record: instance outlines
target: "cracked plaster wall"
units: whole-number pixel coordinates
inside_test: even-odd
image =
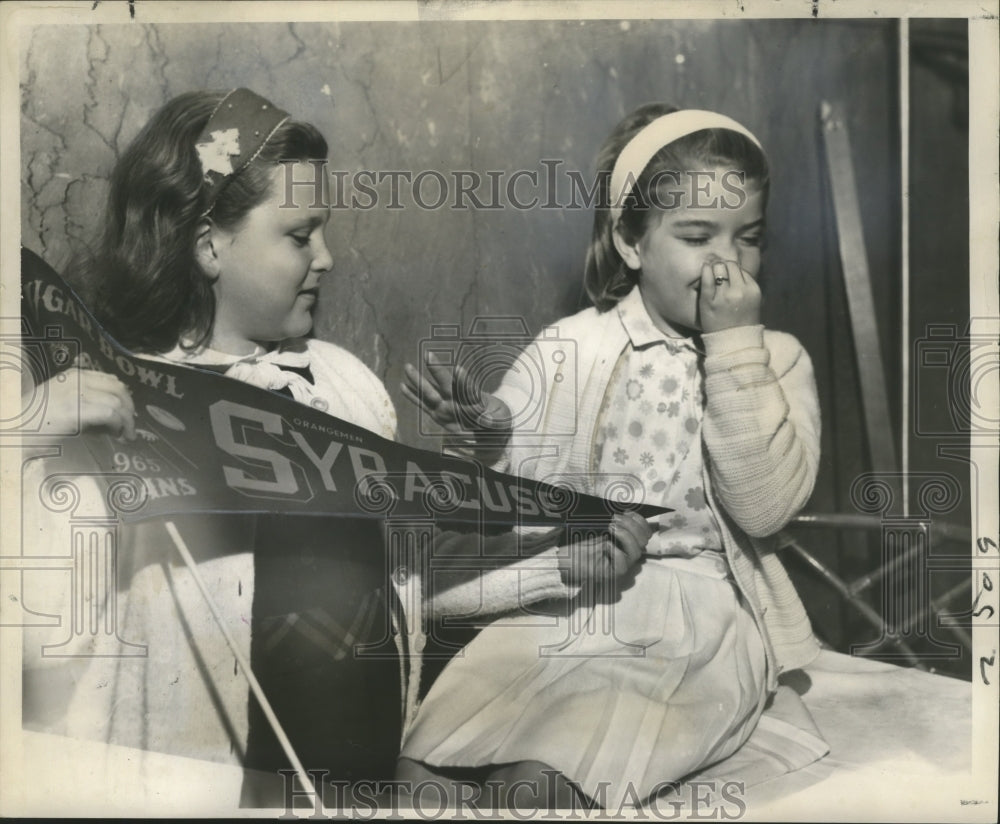
[[[321,129],[330,143],[332,168],[348,171],[497,171],[534,170],[544,177],[543,158],[590,177],[595,151],[614,124],[635,106],[654,99],[722,111],[747,124],[761,139],[772,161],[768,248],[764,256],[765,324],[796,334],[813,357],[824,420],[823,465],[810,507],[818,512],[849,509],[848,483],[868,467],[850,325],[832,226],[818,118],[821,99],[841,103],[846,116],[887,374],[898,375],[899,299],[896,54],[894,21],[587,21],[158,25],[39,27],[21,44],[22,242],[62,269],[75,245],[93,237],[114,160],[152,112],[172,96],[188,89],[248,86]],[[404,362],[415,362],[433,323],[469,324],[478,315],[520,315],[531,332],[582,306],[581,272],[593,217],[586,209],[421,210],[403,197],[403,209],[388,209],[388,186],[381,186],[381,204],[370,210],[334,210],[327,234],[335,265],[322,283],[315,332],[354,351],[385,381],[399,412],[401,441],[436,450],[440,442],[419,434],[416,413],[398,390]],[[796,582],[829,639],[838,644],[844,631],[835,599],[807,579]],[[823,547],[820,558],[848,577],[868,568],[870,552],[862,543]],[[563,177],[556,199],[568,200]]]
[[[899,375],[898,108],[894,20],[773,20],[765,21],[587,21],[158,25],[38,27],[21,43],[22,242],[62,269],[74,245],[93,237],[114,160],[153,111],[175,94],[194,88],[249,86],[322,130],[331,145],[332,167],[345,170],[538,171],[543,158],[590,176],[595,150],[619,118],[638,104],[656,99],[727,112],[758,133],[772,161],[769,244],[764,257],[765,324],[796,334],[813,357],[824,422],[822,468],[810,508],[817,511],[849,510],[849,481],[868,468],[855,357],[835,242],[817,114],[821,98],[842,104],[846,117],[887,375]],[[521,315],[531,332],[581,306],[580,276],[592,218],[586,209],[387,209],[387,188],[379,187],[383,200],[377,209],[333,212],[327,236],[336,264],[323,283],[315,333],[352,349],[386,382],[400,415],[400,440],[433,449],[440,444],[417,433],[417,415],[398,390],[404,362],[415,362],[432,323],[469,324],[476,315]],[[947,123],[950,89],[926,69],[916,66],[913,77],[913,218],[912,296],[921,323],[965,317],[969,294],[956,286],[955,273],[967,270],[965,135]],[[819,557],[848,578],[869,568],[877,553],[848,536],[822,549]],[[845,632],[828,593],[799,577],[796,582],[827,638],[837,644]],[[936,466],[930,452],[919,466]]]
[[[846,101],[876,296],[890,321],[882,331],[891,342],[897,214],[893,202],[892,30],[887,22],[802,22],[546,21],[499,23],[430,22],[408,23],[56,26],[35,28],[22,45],[22,241],[61,269],[74,245],[93,237],[113,161],[151,113],[171,96],[190,88],[248,86],[321,129],[328,139],[335,168],[353,170],[537,170],[543,157],[590,176],[596,147],[619,118],[637,104],[656,99],[725,111],[756,130],[773,158],[770,245],[766,255],[767,323],[798,335],[813,355],[828,406],[833,376],[851,357],[830,332],[847,321],[842,301],[829,283],[831,250],[824,247],[822,163],[816,115],[821,97]],[[580,274],[592,218],[587,210],[385,209],[387,187],[374,210],[335,210],[327,233],[336,266],[323,282],[315,333],[353,349],[385,380],[398,407],[402,440],[433,448],[436,442],[418,435],[415,414],[397,389],[404,361],[414,361],[431,323],[468,323],[478,314],[521,315],[531,331],[581,305]]]

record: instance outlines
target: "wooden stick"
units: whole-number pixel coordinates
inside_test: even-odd
[[[261,707],[285,754],[295,769],[298,778],[317,811],[323,809],[322,802],[313,782],[301,763],[251,668],[222,619],[212,598],[181,535],[172,521],[165,521],[165,527],[193,577],[202,595],[251,688]]]
[[[862,407],[872,466],[876,472],[897,472],[898,468],[874,303],[846,122],[838,109],[826,101],[821,102],[821,117],[840,256],[845,285],[860,383]]]

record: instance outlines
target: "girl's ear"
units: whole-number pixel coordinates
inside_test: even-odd
[[[205,276],[212,280],[218,279],[220,272],[220,263],[213,242],[213,233],[214,227],[211,221],[206,220],[200,223],[196,231],[194,253],[195,259]]]
[[[613,242],[618,253],[625,263],[627,267],[633,270],[639,270],[641,267],[641,260],[638,248],[638,243],[631,244],[624,239],[616,225],[612,231]]]

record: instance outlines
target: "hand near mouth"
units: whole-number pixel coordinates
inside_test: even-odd
[[[714,260],[706,262],[702,267],[699,297],[699,317],[702,332],[707,333],[740,326],[760,324],[761,292],[756,281],[741,269],[735,261]]]

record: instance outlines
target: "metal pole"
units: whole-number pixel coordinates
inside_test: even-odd
[[[901,374],[902,380],[901,393],[901,461],[903,512],[904,517],[909,516],[909,436],[910,400],[910,284],[909,257],[909,111],[909,55],[910,39],[908,18],[900,17],[899,24],[900,165],[901,199],[901,284],[902,289],[901,324]]]

